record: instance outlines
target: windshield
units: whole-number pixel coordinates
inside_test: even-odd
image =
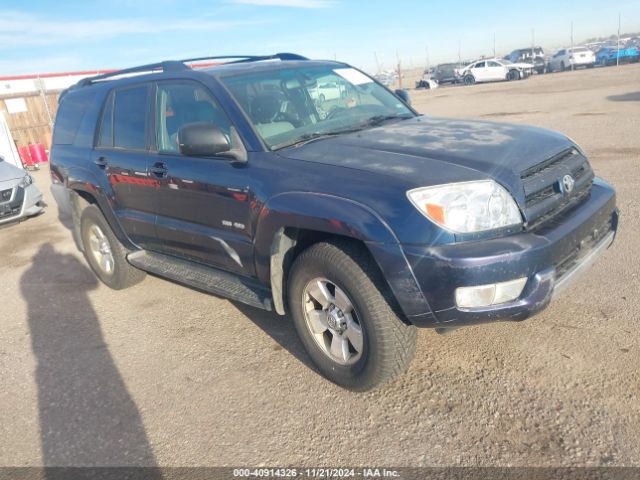
[[[392,119],[414,117],[414,113],[399,99],[369,77],[354,68],[324,66],[316,67],[295,68],[239,75],[221,79],[245,113],[269,148],[277,149],[310,139],[339,134],[364,128]]]

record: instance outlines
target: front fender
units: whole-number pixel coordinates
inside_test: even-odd
[[[290,228],[314,231],[347,237],[362,241],[367,247],[380,268],[403,312],[407,318],[432,314],[424,296],[394,233],[387,223],[370,207],[348,199],[331,195],[303,192],[292,192],[275,196],[268,200],[260,211],[255,232],[256,272],[260,280],[271,285],[275,296],[281,296],[283,291],[282,261],[272,263],[272,255],[283,258],[282,248],[276,244],[281,240],[283,229]],[[274,298],[274,304],[283,305],[282,298]]]

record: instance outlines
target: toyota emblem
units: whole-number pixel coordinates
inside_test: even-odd
[[[562,183],[564,188],[565,193],[570,193],[572,192],[574,188],[575,182],[574,178],[570,175],[566,174],[562,179]]]

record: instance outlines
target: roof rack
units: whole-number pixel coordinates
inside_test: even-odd
[[[157,63],[144,65],[115,71],[91,77],[84,78],[78,82],[77,86],[87,86],[95,82],[116,76],[138,73],[153,72],[160,70],[166,72],[172,72],[185,70],[189,68],[181,62],[177,61],[165,61]]]
[[[215,56],[211,56],[179,60],[183,63],[190,63],[198,61],[211,60],[220,60],[237,59],[236,61],[227,63],[241,63],[259,61],[278,59],[282,61],[301,60],[308,60],[308,58],[294,53],[275,53],[277,54],[263,56],[237,55]]]
[[[119,70],[91,77],[84,78],[77,83],[78,88],[90,85],[95,82],[118,76],[139,73],[151,73],[159,71],[166,72],[174,72],[183,71],[191,68],[185,64],[207,60],[228,60],[235,59],[235,61],[226,63],[240,63],[278,59],[282,61],[293,60],[308,60],[308,58],[297,54],[289,53],[277,53],[272,55],[262,56],[238,55],[212,56],[193,58],[175,61],[166,61]]]

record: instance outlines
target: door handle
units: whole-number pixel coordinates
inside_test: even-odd
[[[107,158],[103,156],[101,156],[94,160],[94,163],[99,167],[103,169],[107,167],[108,163]]]
[[[168,170],[166,164],[163,162],[155,162],[149,169],[149,171],[157,177],[159,178],[163,178],[167,177]]]

